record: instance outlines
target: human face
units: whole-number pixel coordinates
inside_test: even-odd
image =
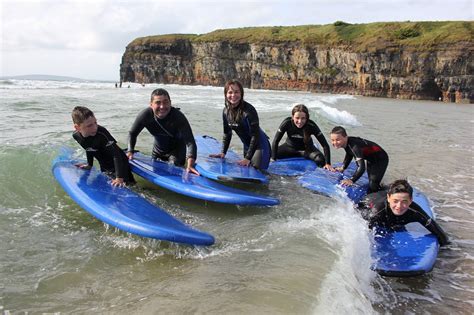
[[[96,119],[94,116],[90,116],[92,117],[87,118],[83,123],[74,125],[76,131],[77,131],[84,137],[95,136],[97,132],[98,127]]]
[[[391,195],[387,195],[387,200],[394,215],[399,216],[403,215],[408,209],[410,204],[412,203],[412,199],[410,197],[409,193],[395,193]]]
[[[229,104],[234,108],[238,107],[240,103],[242,98],[240,89],[239,88],[236,84],[231,84],[228,89],[226,94],[226,98]]]
[[[165,95],[155,95],[150,103],[150,107],[152,108],[154,113],[156,117],[161,119],[166,117],[169,113],[171,109],[171,102],[169,98]]]
[[[303,128],[307,121],[307,116],[305,112],[301,112],[295,112],[293,116],[292,115],[292,119],[294,123],[299,129]]]
[[[340,134],[333,134],[333,132],[330,136],[331,138],[331,142],[334,148],[335,147],[337,149],[341,148],[345,148],[347,144],[348,138],[347,140],[347,136],[345,137]]]

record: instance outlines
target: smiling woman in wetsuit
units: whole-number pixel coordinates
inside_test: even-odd
[[[273,160],[294,157],[303,157],[314,161],[318,166],[330,170],[334,170],[330,161],[330,148],[323,134],[318,126],[313,120],[309,119],[310,115],[306,106],[302,104],[296,104],[292,110],[292,116],[285,118],[279,127],[274,137],[272,145],[272,156]],[[323,148],[324,154],[316,148],[311,137],[313,135],[315,136]],[[285,143],[279,146],[279,143],[285,133],[288,134]]]
[[[242,84],[236,80],[231,80],[226,83],[224,88],[225,104],[223,112],[223,127],[224,131],[223,142],[221,153],[215,154],[211,154],[210,157],[219,158],[224,158],[229,147],[232,137],[232,131],[235,131],[243,143],[244,151],[244,158],[237,163],[245,167],[251,165],[259,169],[268,169],[271,152],[270,145],[268,137],[259,126],[259,120],[257,112],[254,107],[243,99],[244,93]]]

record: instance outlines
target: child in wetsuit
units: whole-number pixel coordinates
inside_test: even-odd
[[[272,145],[272,156],[273,160],[284,158],[297,157],[303,157],[314,161],[318,166],[326,169],[333,170],[330,160],[330,148],[323,134],[318,126],[314,121],[309,119],[310,115],[306,106],[302,104],[296,104],[292,110],[292,116],[284,119],[276,133]],[[313,135],[315,136],[323,148],[324,154],[316,148],[311,137]],[[288,134],[285,143],[279,146],[278,144],[285,133]]]
[[[75,165],[84,169],[92,169],[94,156],[99,162],[101,171],[114,178],[111,183],[114,186],[123,186],[126,184],[136,183],[131,172],[127,157],[124,152],[118,146],[116,141],[107,130],[107,129],[97,124],[97,122],[93,112],[86,107],[76,106],[72,112],[72,118],[75,130],[73,137],[86,151],[87,163],[82,163]]]
[[[369,221],[369,229],[377,226],[381,226],[392,229],[405,225],[411,222],[418,222],[436,236],[441,246],[445,245],[449,243],[448,237],[435,220],[428,216],[424,210],[417,204],[413,200],[413,189],[409,183],[405,180],[395,180],[389,187],[387,191],[381,191],[367,195],[365,199],[359,205],[362,209],[362,216]]]
[[[244,158],[237,163],[245,167],[251,165],[258,169],[268,169],[271,153],[271,149],[268,137],[259,126],[259,118],[256,109],[249,103],[243,100],[244,92],[242,84],[236,80],[231,80],[226,83],[224,88],[225,102],[225,107],[223,111],[223,126],[224,132],[223,143],[221,153],[214,154],[210,154],[210,157],[219,158],[224,158],[229,147],[232,137],[232,131],[234,130],[241,140],[244,148]]]
[[[389,159],[387,154],[377,143],[357,137],[349,137],[345,129],[340,126],[335,126],[331,132],[331,143],[336,149],[343,148],[346,153],[342,167],[336,168],[337,171],[343,172],[349,165],[352,159],[355,159],[358,166],[357,169],[350,179],[345,179],[341,181],[341,185],[349,186],[356,182],[363,174],[367,168],[369,183],[368,193],[375,192],[382,189],[381,184],[380,184],[388,165]]]

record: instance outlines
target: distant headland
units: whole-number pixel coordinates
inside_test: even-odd
[[[114,81],[104,80],[92,80],[73,77],[65,76],[52,75],[38,74],[27,74],[29,75],[8,76],[4,76],[0,77],[0,80],[31,80],[52,81],[63,81],[84,82],[112,82]]]
[[[339,93],[407,99],[421,99],[474,103],[474,83],[473,66],[474,38],[473,33],[474,21],[448,22],[385,22],[365,24],[351,24],[339,21],[332,24],[283,27],[253,27],[217,30],[206,34],[172,34],[137,38],[127,45],[120,68],[121,81],[128,82],[223,86],[228,79],[237,78],[247,87],[254,88]]]

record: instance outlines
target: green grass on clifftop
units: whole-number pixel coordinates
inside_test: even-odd
[[[259,27],[249,27],[233,29],[221,29],[205,34],[198,35],[190,34],[175,34],[152,36],[135,39],[130,46],[157,43],[169,43],[180,39],[195,42],[217,42],[224,41],[236,43],[281,43],[296,42],[300,44],[334,46],[346,45],[357,51],[382,49],[388,47],[407,46],[416,49],[424,50],[439,45],[448,45],[461,42],[473,42],[473,28],[474,22],[470,21],[422,22],[384,22],[365,24],[351,24],[339,21],[332,24],[324,25],[318,25]]]

